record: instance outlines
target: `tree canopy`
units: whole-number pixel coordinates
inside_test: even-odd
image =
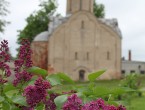
[[[55,10],[57,6],[56,5],[56,4],[55,0],[49,0],[47,1],[41,1],[40,5],[38,6],[40,6],[40,10],[37,11],[32,14],[30,14],[30,16],[26,18],[27,25],[25,26],[23,30],[19,30],[18,40],[17,41],[19,45],[21,41],[21,39],[25,39],[23,38],[27,39],[31,42],[32,42],[35,36],[40,33],[44,31],[48,30],[49,16],[47,15],[53,11],[51,10]]]
[[[0,32],[4,32],[4,28],[8,22],[5,20],[4,19],[4,18],[7,14],[9,12],[6,7],[8,6],[8,2],[4,0],[0,0]]]
[[[94,0],[94,8],[93,12],[94,10],[94,15],[99,18],[104,18],[105,16],[105,8],[103,4],[100,4],[98,3]]]

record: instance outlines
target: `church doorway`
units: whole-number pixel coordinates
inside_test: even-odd
[[[79,73],[79,79],[80,81],[84,81],[85,75],[85,71],[84,70],[80,70]]]

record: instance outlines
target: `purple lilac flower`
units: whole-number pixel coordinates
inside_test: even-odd
[[[30,43],[29,41],[24,39],[21,44],[18,56],[18,58],[19,59],[15,60],[15,70],[14,70],[16,74],[15,73],[15,78],[13,82],[14,86],[16,86],[19,84],[17,83],[25,82],[30,80],[32,76],[31,74],[27,72],[27,69],[30,67],[32,67],[32,62],[31,58],[32,50],[30,48]]]
[[[116,107],[113,105],[106,105],[106,107],[102,110],[118,110],[117,107]]]
[[[24,96],[26,97],[26,101],[30,107],[34,107],[39,103],[45,100],[46,100],[47,93],[47,89],[51,88],[51,86],[49,82],[45,81],[40,77],[41,78],[39,78],[35,81],[35,85],[33,86],[27,86],[24,90]]]
[[[76,94],[72,94],[74,95],[69,96],[67,102],[65,102],[63,106],[63,110],[81,110],[82,102],[82,101]]]
[[[45,110],[56,110],[56,104],[55,106],[54,100],[58,95],[59,97],[59,94],[53,93],[51,95],[50,93],[49,99],[48,99],[44,101],[45,106]]]
[[[26,107],[24,106],[20,108],[23,110],[34,110],[34,108],[30,107]]]
[[[113,106],[115,105],[109,105],[105,104],[104,100],[100,98],[95,101],[92,101],[88,103],[83,105],[82,107],[83,108],[79,110],[126,110],[126,108],[121,105],[118,107]]]
[[[124,106],[120,105],[117,110],[126,110],[126,108]]]
[[[15,78],[17,78],[13,81],[13,85],[15,86],[19,85],[17,84],[21,82],[26,82],[30,80],[32,76],[32,75],[25,70],[23,70],[23,71],[15,74]]]
[[[0,84],[3,84],[7,82],[7,80],[5,78],[9,77],[11,74],[10,68],[8,64],[6,63],[10,62],[10,56],[9,52],[8,43],[6,40],[2,40],[4,41],[1,41],[0,48],[0,68],[3,72],[2,76],[1,74],[0,77]]]
[[[82,108],[82,110],[100,110],[100,109],[104,110],[105,106],[104,100],[100,98],[98,100],[89,102],[90,103],[85,104]]]

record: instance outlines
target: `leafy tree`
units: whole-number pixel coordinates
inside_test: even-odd
[[[104,18],[105,16],[105,8],[103,4],[99,4],[94,0],[94,15],[99,18]]]
[[[4,0],[0,0],[0,32],[4,32],[4,28],[8,22],[7,21],[2,18],[7,15],[8,11],[6,7],[8,6],[8,2]]]
[[[56,5],[55,0],[49,0],[47,1],[42,1],[39,6],[41,7],[40,10],[37,11],[30,15],[26,20],[27,24],[24,28],[23,30],[19,30],[18,40],[17,41],[19,45],[21,41],[21,39],[25,38],[29,40],[31,42],[32,42],[35,36],[40,33],[47,30],[48,28],[49,18],[48,14],[53,12],[51,11],[56,9]]]

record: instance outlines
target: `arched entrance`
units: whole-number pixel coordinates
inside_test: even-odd
[[[85,79],[85,70],[80,70],[79,73],[79,79],[80,81],[84,81]]]

